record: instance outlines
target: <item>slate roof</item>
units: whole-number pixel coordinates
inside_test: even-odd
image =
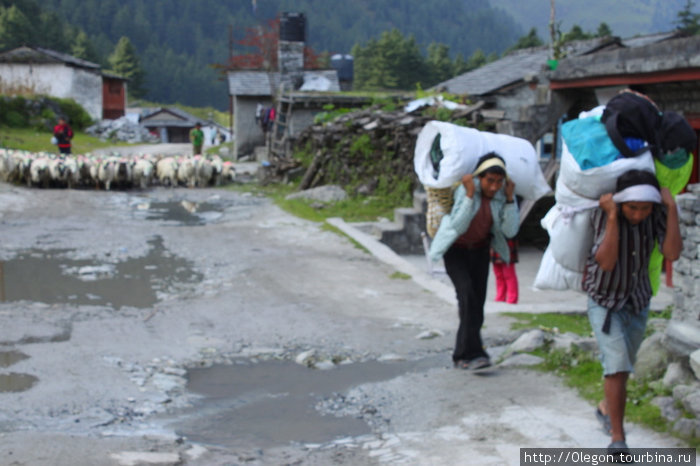
[[[206,122],[182,110],[175,107],[161,107],[153,109],[148,109],[144,111],[141,117],[141,123],[147,127],[159,126],[174,127],[193,127],[198,122],[204,125]],[[158,118],[158,115],[169,114],[177,118],[176,119],[168,118]]]
[[[84,60],[75,57],[67,54],[39,47],[26,46],[22,46],[2,53],[0,53],[0,63],[63,63],[67,65],[98,71],[100,70],[100,65]]]
[[[525,49],[517,50],[495,61],[436,85],[431,89],[443,89],[450,93],[473,95],[486,95],[522,81],[529,75],[536,75],[547,67],[547,62],[550,56],[550,50],[548,46],[542,46]],[[568,56],[575,56],[590,53],[608,47],[619,46],[619,38],[597,38],[588,40],[576,41],[566,44],[565,51]]]
[[[684,38],[661,39],[655,42],[648,42],[638,41],[629,43],[642,45],[631,47],[624,47],[587,56],[573,57],[561,61],[557,70],[552,73],[550,80],[555,82],[600,76],[608,76],[673,71],[685,69],[700,68],[700,35]]]
[[[277,91],[280,81],[280,74],[277,72],[255,71],[242,70],[228,72],[229,95],[261,96],[268,96]],[[330,82],[330,89],[309,89],[314,90],[336,92],[340,91],[340,87],[337,75],[337,70],[308,70],[304,71],[304,79],[305,83],[316,82]]]

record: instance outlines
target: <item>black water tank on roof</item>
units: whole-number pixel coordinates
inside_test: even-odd
[[[344,54],[336,54],[331,57],[331,67],[337,71],[339,81],[353,81],[354,60],[352,55]]]
[[[283,41],[300,42],[306,42],[306,22],[304,13],[290,13],[286,12],[281,15],[280,26],[279,39]]]

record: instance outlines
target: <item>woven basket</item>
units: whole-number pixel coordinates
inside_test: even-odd
[[[454,187],[440,188],[431,188],[426,186],[425,189],[427,196],[426,231],[431,238],[435,236],[443,216],[452,210]]]

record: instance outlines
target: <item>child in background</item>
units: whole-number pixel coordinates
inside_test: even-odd
[[[518,261],[517,242],[517,238],[508,238],[507,242],[510,252],[510,263],[506,263],[492,248],[491,253],[491,260],[493,264],[493,269],[496,281],[496,294],[495,301],[500,302],[506,302],[512,304],[517,304],[519,295],[518,290],[518,283],[515,266]]]

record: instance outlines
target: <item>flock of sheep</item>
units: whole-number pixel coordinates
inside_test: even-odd
[[[61,156],[48,153],[35,153],[16,150],[0,149],[0,181],[42,188],[79,188],[116,189],[145,188],[156,185],[173,187],[177,186],[196,187],[216,186],[234,181],[235,171],[231,162],[222,160],[218,155],[210,156],[180,156],[138,155],[130,158],[118,155],[100,156],[90,154]]]

